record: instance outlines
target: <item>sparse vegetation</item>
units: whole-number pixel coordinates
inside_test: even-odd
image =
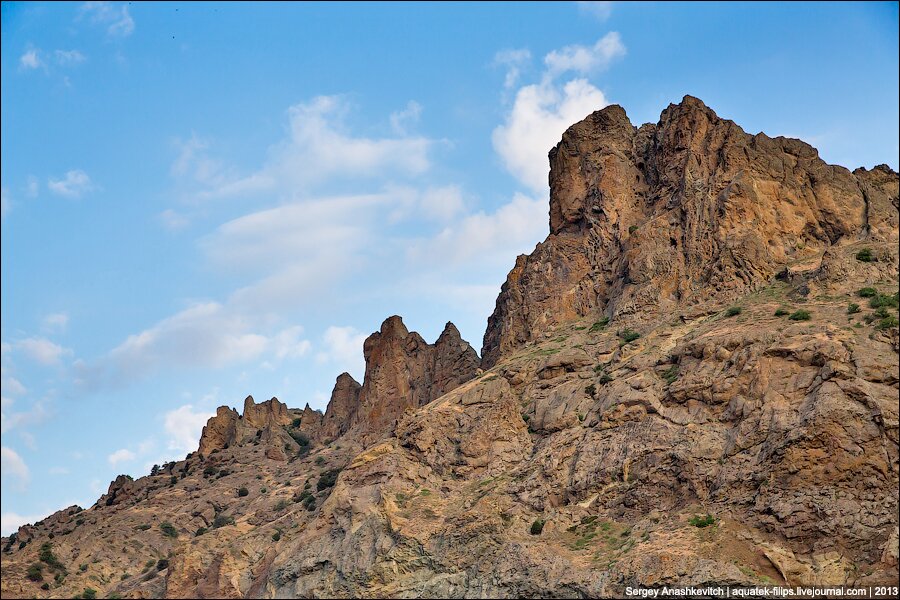
[[[806,310],[801,309],[792,313],[788,318],[794,321],[807,321],[811,320],[811,313]]]
[[[290,505],[289,501],[285,499],[281,499],[275,504],[274,509],[275,512],[281,511],[285,509]]]
[[[860,308],[859,304],[852,302],[848,304],[847,310],[847,314],[851,314],[850,315],[859,313],[861,309]]]
[[[775,310],[774,316],[779,317],[784,316],[790,314],[790,311],[784,308],[781,307]]]
[[[62,571],[65,571],[65,568],[52,551],[52,545],[50,542],[46,542],[41,545],[39,556],[39,560],[47,565],[50,569]]]
[[[291,428],[296,428],[300,427],[302,420],[300,417],[292,419]]]
[[[43,565],[38,562],[34,562],[27,568],[26,575],[27,579],[33,582],[38,582],[43,580]]]
[[[156,567],[157,571],[161,571],[167,569],[169,566],[169,560],[165,558],[161,559],[159,559],[156,563]]]
[[[143,524],[136,526],[135,529],[142,531],[146,531],[150,529],[152,525],[148,524]]]
[[[871,308],[898,308],[898,298],[897,294],[891,295],[877,293],[870,298],[869,304]]]
[[[237,493],[238,497],[245,497],[249,495],[249,491],[247,487],[243,486],[242,487],[238,489]]]
[[[739,306],[732,306],[727,309],[725,313],[725,317],[733,317],[741,314],[743,309]]]
[[[712,515],[708,514],[704,516],[696,515],[689,519],[689,523],[693,526],[699,528],[703,528],[716,524],[716,519]]]
[[[868,298],[876,296],[879,292],[873,287],[865,287],[858,290],[857,295],[863,298]]]
[[[593,384],[589,384],[591,385],[586,386],[584,391],[587,395],[592,396],[594,395],[596,391],[596,386]]]
[[[630,225],[628,229],[628,233],[631,234],[635,233],[638,229],[638,226],[636,225]]]
[[[640,338],[640,334],[635,331],[627,328],[623,330],[620,330],[617,334],[624,343],[629,343],[634,341]]]
[[[599,320],[592,325],[589,330],[590,333],[594,333],[602,330],[609,324],[610,318],[605,316]]]
[[[302,432],[298,431],[289,432],[291,436],[294,440],[301,448],[307,448],[310,444],[310,440],[308,436]]]
[[[607,372],[603,372],[600,376],[598,380],[599,383],[603,385],[607,384],[613,381],[613,379]]]
[[[178,532],[174,525],[167,521],[160,523],[159,527],[161,531],[165,536],[173,538],[178,538]]]
[[[218,529],[227,525],[233,525],[235,522],[234,518],[232,517],[220,514],[217,514],[214,519],[212,524],[212,528]]]
[[[877,261],[873,253],[871,248],[864,248],[857,252],[855,257],[857,261],[864,262],[872,262]]]
[[[897,317],[893,316],[888,316],[880,321],[876,327],[879,331],[880,330],[888,329],[894,327],[898,327],[899,322]]]
[[[679,368],[677,364],[673,364],[661,374],[662,379],[666,382],[667,385],[671,385],[679,376]]]
[[[273,541],[278,542],[281,538],[281,530],[276,530],[271,536]]]
[[[324,465],[325,461],[325,460],[323,456],[317,456],[314,462],[318,466]]]
[[[195,537],[198,537],[205,534],[208,531],[206,527],[201,526],[197,529],[195,533]]]
[[[545,523],[544,519],[537,519],[531,524],[530,531],[530,535],[539,535],[542,533]]]
[[[316,485],[317,490],[320,491],[334,486],[340,472],[340,469],[332,469],[322,473]]]

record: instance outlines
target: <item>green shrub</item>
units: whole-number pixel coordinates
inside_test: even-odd
[[[156,563],[156,567],[157,571],[161,571],[167,569],[169,566],[169,560],[165,558],[161,559],[159,559]]]
[[[218,472],[218,468],[212,465],[211,465],[204,467],[203,473],[204,477],[208,477],[214,475]]]
[[[38,582],[43,580],[43,565],[38,562],[33,562],[28,568],[26,572],[26,578],[33,582]]]
[[[85,588],[82,594],[81,593],[81,598],[87,600],[94,600],[97,596],[97,590],[90,588]]]
[[[46,542],[41,545],[39,556],[40,561],[48,565],[51,569],[58,570],[65,570],[62,564],[52,552],[52,545],[50,542]]]
[[[208,531],[206,527],[201,526],[197,529],[195,533],[195,537],[198,537],[205,534]]]
[[[811,316],[810,312],[802,309],[794,312],[788,318],[794,321],[806,321],[811,320]]]
[[[221,514],[217,514],[213,520],[212,527],[217,529],[223,527],[227,525],[232,525],[236,522],[233,517],[227,516]]]
[[[900,322],[896,316],[890,316],[881,320],[876,327],[879,330],[889,329],[890,328],[897,327]]]
[[[50,584],[46,582],[40,586],[40,590],[41,589],[46,591],[50,589]]]
[[[640,338],[640,334],[635,331],[629,329],[620,330],[617,334],[623,341],[625,343],[629,343],[634,341]]]
[[[859,313],[861,309],[860,308],[859,304],[852,302],[848,304],[847,310],[847,314],[855,314]]]
[[[689,522],[692,526],[700,528],[704,528],[709,526],[715,524],[716,520],[712,515],[708,514],[704,516],[696,515],[690,518]]]
[[[541,534],[545,524],[545,521],[542,519],[537,519],[531,524],[530,531],[530,535],[539,535]]]
[[[174,538],[178,538],[178,532],[174,525],[169,522],[164,522],[159,525],[160,530],[163,534],[168,537]]]
[[[237,494],[239,497],[244,497],[248,496],[249,492],[248,488],[243,486],[242,487],[238,489]]]
[[[592,333],[599,331],[605,328],[609,324],[610,318],[605,316],[596,322],[590,327],[589,332]]]
[[[282,499],[278,501],[274,507],[274,511],[280,511],[285,509],[290,505],[289,501],[285,499]]]
[[[876,296],[879,292],[873,287],[865,287],[858,290],[857,295],[860,297],[867,298]]]
[[[334,486],[340,472],[340,469],[332,469],[322,473],[316,485],[317,490],[320,491]]]
[[[593,384],[591,384],[585,387],[585,393],[590,396],[594,395],[596,391],[596,386]]]
[[[638,229],[638,226],[634,225],[630,225],[628,229],[628,233],[631,234],[635,233]]]
[[[872,297],[871,298],[869,304],[871,308],[880,308],[885,307],[898,308],[898,300],[896,295],[893,296],[879,293]]]
[[[779,317],[784,316],[789,314],[789,310],[788,310],[784,308],[779,308],[775,311],[774,316]]]
[[[324,464],[325,462],[325,460],[323,456],[318,456],[314,461],[316,465],[320,466]]]
[[[528,423],[530,419],[530,415],[529,415],[526,413],[522,413],[521,417],[525,423]]]
[[[134,528],[141,531],[146,531],[150,529],[152,525],[146,524],[142,524],[137,526]]]
[[[308,436],[302,432],[298,431],[291,431],[290,434],[297,444],[302,448],[309,446],[310,440]]]
[[[865,262],[872,262],[876,260],[872,252],[871,248],[863,248],[855,256],[858,261]]]
[[[742,307],[737,306],[733,306],[728,308],[725,313],[725,317],[733,317],[738,315],[742,313]]]
[[[603,385],[607,384],[613,381],[613,378],[607,373],[605,372],[599,377],[598,382]]]
[[[678,365],[674,364],[667,369],[663,372],[661,376],[664,381],[669,385],[670,385],[678,378],[679,374],[679,369]]]
[[[305,502],[304,504],[307,510],[311,511],[315,510],[316,506],[315,498],[311,496],[309,503]]]
[[[301,418],[294,418],[291,424],[291,428],[296,428],[300,427],[302,420]]]
[[[272,540],[276,542],[280,540],[281,538],[281,532],[280,530],[276,530],[276,532],[272,534]]]
[[[79,566],[79,570],[82,572],[83,572],[87,571],[88,567],[88,564],[84,563]]]

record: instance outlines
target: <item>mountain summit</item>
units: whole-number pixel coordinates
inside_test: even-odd
[[[898,351],[898,174],[885,166],[852,171],[822,162],[814,148],[798,140],[751,135],[690,96],[663,111],[658,123],[633,126],[620,106],[608,106],[569,128],[550,154],[550,234],[530,255],[518,257],[489,318],[481,359],[450,322],[433,345],[392,316],[364,342],[365,380],[339,375],[325,413],[247,397],[241,414],[226,405],[205,426],[197,451],[136,480],[120,475],[92,508],[70,507],[3,539],[2,597],[62,597],[88,593],[137,598],[343,597],[621,597],[627,587],[731,585],[898,585]]]

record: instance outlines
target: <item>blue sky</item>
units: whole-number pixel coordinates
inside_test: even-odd
[[[662,108],[690,93],[752,132],[799,137],[818,147],[824,160],[850,167],[898,164],[898,4],[628,4],[596,3],[425,5],[2,3],[2,533],[71,503],[90,504],[117,473],[145,474],[151,465],[193,451],[204,420],[221,404],[239,405],[246,394],[324,409],[336,375],[345,370],[362,379],[362,339],[393,313],[432,342],[449,319],[477,349],[499,288],[516,255],[528,251],[547,234],[547,153],[567,126],[609,103],[622,104],[635,124],[657,120]]]

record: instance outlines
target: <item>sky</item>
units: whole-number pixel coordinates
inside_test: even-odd
[[[422,4],[2,3],[2,277],[2,533],[72,504],[90,506],[118,473],[145,475],[151,466],[195,451],[201,427],[219,404],[239,406],[246,395],[324,410],[337,375],[346,370],[363,379],[362,340],[393,313],[432,343],[449,319],[477,350],[499,289],[517,254],[530,252],[548,233],[547,153],[568,126],[610,103],[622,104],[634,124],[657,121],[662,109],[690,93],[752,133],[798,137],[817,147],[825,161],[849,167],[898,166],[898,11],[896,3],[572,3]]]

